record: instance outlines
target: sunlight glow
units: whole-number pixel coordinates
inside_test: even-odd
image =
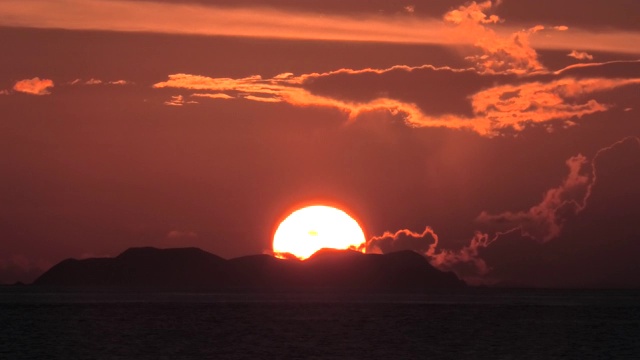
[[[316,205],[307,207],[294,211],[281,223],[275,233],[273,241],[273,251],[275,256],[285,258],[289,254],[301,259],[306,259],[321,248],[346,249],[357,249],[365,243],[365,236],[360,226],[353,218],[343,211],[333,207]]]

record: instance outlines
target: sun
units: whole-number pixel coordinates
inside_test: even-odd
[[[358,249],[365,241],[365,236],[358,222],[342,210],[332,207],[320,205],[315,205],[299,209],[290,214],[278,227],[273,237],[273,251],[275,256],[283,258],[290,254],[300,259],[306,259],[321,248],[346,249]]]

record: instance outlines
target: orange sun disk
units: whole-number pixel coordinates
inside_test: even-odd
[[[280,223],[274,235],[273,242],[273,252],[276,257],[285,258],[293,256],[299,259],[306,259],[322,248],[342,249],[352,249],[357,250],[362,249],[365,242],[365,236],[358,222],[342,210],[332,207],[320,205],[315,205],[296,210]]]

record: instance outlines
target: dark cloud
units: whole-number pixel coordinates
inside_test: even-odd
[[[385,98],[387,105],[382,106],[403,113],[408,124],[419,127],[425,126],[470,129],[484,135],[492,135],[506,131],[520,131],[528,125],[544,123],[554,127],[553,120],[561,120],[561,126],[571,126],[576,124],[577,119],[599,112],[605,112],[616,106],[628,107],[622,95],[621,100],[603,101],[601,95],[625,87],[636,87],[640,85],[639,64],[636,60],[575,65],[553,73],[544,72],[518,77],[506,74],[481,74],[475,71],[426,66],[418,67],[397,67],[381,70],[368,69],[362,70],[345,70],[303,76],[303,87],[316,94],[346,103],[373,104]]]
[[[640,251],[640,228],[636,220],[640,218],[640,187],[640,139],[628,138],[598,152],[593,161],[592,187],[586,197],[586,206],[582,211],[561,214],[564,226],[552,240],[541,244],[521,230],[498,236],[490,245],[480,250],[479,255],[491,269],[489,277],[511,285],[569,287],[640,287],[640,266],[636,258]]]
[[[436,116],[450,114],[458,114],[462,116],[473,117],[473,110],[468,98],[483,88],[488,87],[497,82],[506,82],[511,76],[487,76],[479,74],[472,70],[457,70],[449,68],[436,68],[432,66],[423,66],[414,68],[400,67],[379,71],[371,70],[351,71],[347,70],[308,76],[302,85],[313,93],[349,101],[368,102],[385,97],[415,104],[426,113]]]
[[[566,163],[569,168],[569,174],[560,186],[549,190],[545,193],[541,202],[526,211],[516,212],[507,212],[495,215],[482,212],[475,221],[492,229],[509,230],[515,228],[519,228],[522,234],[541,242],[545,242],[555,238],[560,235],[563,226],[568,216],[575,214],[584,209],[587,197],[590,191],[591,180],[588,174],[584,174],[583,166],[587,163],[585,156],[579,155],[569,159]]]
[[[386,232],[382,235],[372,237],[366,244],[366,253],[386,253],[407,250],[412,250],[424,254],[432,254],[437,246],[438,242],[438,238],[433,229],[428,227],[421,233],[413,232],[409,230],[401,230],[394,233]]]
[[[590,162],[582,155],[571,157],[566,163],[570,171],[560,186],[546,191],[541,202],[526,211],[504,213],[494,216],[484,212],[476,219],[485,229],[477,231],[468,243],[456,249],[442,234],[438,235],[428,226],[423,233],[404,230],[372,237],[367,243],[367,250],[386,252],[409,249],[421,253],[440,269],[455,272],[469,283],[509,286],[561,287],[640,287],[640,266],[636,260],[640,249],[640,228],[637,223],[639,217],[640,189],[640,138],[628,137],[598,151]]]

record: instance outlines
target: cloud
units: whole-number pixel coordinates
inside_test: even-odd
[[[588,160],[582,154],[567,159],[566,163],[569,169],[569,174],[560,186],[550,189],[545,193],[541,202],[526,211],[514,212],[510,211],[495,215],[482,212],[475,221],[488,226],[493,229],[512,230],[518,228],[523,235],[544,242],[549,241],[559,236],[565,221],[569,216],[574,215],[584,209],[591,184],[591,177],[583,172]]]
[[[404,67],[398,66],[383,70],[343,70],[322,74],[303,75],[303,87],[325,96],[337,98],[346,103],[379,101],[388,104],[389,110],[404,114],[407,125],[418,127],[441,127],[472,130],[482,135],[493,136],[504,130],[520,131],[530,124],[542,124],[562,119],[564,126],[575,125],[575,119],[588,115],[608,110],[616,104],[599,102],[598,95],[621,87],[640,84],[640,78],[624,78],[638,72],[638,62],[617,62],[613,63],[603,63],[596,66],[570,67],[552,74],[542,74],[520,77],[498,74],[478,74],[472,71],[424,66],[418,67]],[[437,86],[442,83],[450,84],[445,88]]]
[[[491,1],[485,1],[478,3],[475,0],[465,5],[461,6],[457,9],[451,11],[444,15],[444,20],[451,23],[459,25],[467,25],[473,27],[477,24],[494,24],[500,22],[501,20],[498,16],[494,15],[487,16],[485,13],[487,10],[491,9],[493,5]]]
[[[296,106],[314,106],[335,108],[345,113],[349,121],[354,121],[364,113],[380,112],[393,117],[399,117],[410,127],[438,127],[473,131],[484,136],[495,136],[504,131],[520,131],[530,124],[541,124],[560,120],[566,126],[575,125],[575,119],[588,115],[609,110],[613,105],[599,102],[593,95],[621,87],[640,84],[640,78],[625,78],[571,77],[568,70],[556,72],[554,77],[549,74],[538,75],[539,81],[526,81],[537,77],[515,78],[508,75],[492,74],[481,75],[472,71],[433,67],[426,65],[418,67],[396,66],[386,69],[342,69],[326,73],[314,73],[297,76],[288,73],[269,78],[256,75],[237,79],[229,78],[217,78],[188,74],[173,74],[165,81],[154,84],[153,88],[173,88],[212,92],[211,98],[233,98],[214,94],[221,93],[234,93],[245,100],[275,103],[283,102]],[[408,86],[413,80],[422,78],[443,81],[457,81],[461,86],[451,86],[456,91],[446,98],[436,97],[428,99],[406,98],[422,92]],[[433,112],[433,107],[440,107],[448,103],[450,112]],[[181,105],[185,102],[180,96],[166,105]],[[512,81],[513,85],[496,85],[495,81]],[[425,83],[425,91],[433,88],[436,83]],[[467,105],[470,113],[464,114],[458,113]],[[420,107],[417,102],[426,102],[427,106]],[[334,77],[334,82],[326,82]],[[402,93],[396,89],[406,89]]]
[[[212,93],[214,94],[206,93],[196,93],[189,95],[193,97],[198,97],[214,99],[221,99],[226,100],[233,99],[235,98],[231,96],[223,93]]]
[[[366,242],[364,249],[366,253],[385,253],[404,250],[413,250],[422,254],[429,255],[433,254],[438,244],[438,237],[431,227],[426,227],[422,233],[413,232],[407,229],[399,230],[394,233],[386,232],[379,236],[374,236]]]
[[[154,84],[152,88],[179,88],[195,90],[222,91],[234,91],[252,94],[276,94],[281,93],[286,90],[291,81],[279,78],[269,79],[265,80],[259,75],[236,79],[230,78],[215,78],[197,75],[180,73],[171,75],[167,81]]]
[[[575,50],[572,50],[567,56],[580,60],[592,60],[594,59],[593,55],[591,55],[586,52],[579,51]]]
[[[244,95],[243,97],[244,99],[256,101],[261,102],[275,103],[282,102],[283,100],[277,97],[268,97],[260,96],[248,95]]]
[[[515,212],[509,211],[496,215],[482,212],[476,221],[488,229],[477,231],[467,244],[458,249],[445,249],[440,247],[437,236],[430,227],[420,234],[405,230],[373,237],[367,244],[369,250],[395,251],[394,244],[422,253],[434,266],[446,271],[452,270],[470,284],[500,284],[518,286],[563,287],[640,287],[640,267],[636,259],[640,249],[640,227],[636,221],[640,216],[640,153],[640,138],[628,137],[597,151],[591,161],[579,154],[567,159],[568,174],[561,184],[545,192],[541,202],[524,211]]]
[[[468,97],[483,88],[489,87],[498,81],[514,80],[514,76],[497,75],[494,77],[482,75],[472,69],[455,69],[448,67],[437,67],[426,65],[413,67],[400,65],[384,69],[342,69],[320,74],[311,74],[301,75],[299,82],[303,88],[315,94],[338,99],[348,102],[367,102],[382,98],[395,99],[408,105],[412,103],[424,112],[436,117],[440,115],[455,114],[473,116]],[[439,84],[448,84],[440,87]]]
[[[637,74],[640,73],[640,60],[633,60],[627,61],[623,60],[621,61],[612,61],[597,63],[579,63],[568,66],[553,73],[555,75],[561,75],[567,77],[574,77],[581,78],[592,77],[617,78],[638,79]]]
[[[584,200],[583,206],[578,213],[569,212],[556,214],[564,224],[560,233],[551,241],[542,243],[536,242],[516,231],[507,236],[499,234],[493,243],[479,252],[478,257],[484,259],[492,269],[488,277],[515,285],[554,287],[640,287],[640,267],[636,257],[640,250],[640,228],[636,220],[640,217],[640,190],[637,185],[640,181],[640,138],[628,137],[600,150],[584,168],[591,168],[589,184],[585,195],[577,197]]]
[[[31,79],[27,79],[21,80],[16,82],[13,88],[14,91],[20,92],[33,95],[49,95],[50,93],[49,89],[55,86],[54,85],[53,81],[49,79],[41,79],[38,77]]]
[[[91,79],[83,81],[82,79],[76,79],[66,84],[71,85],[102,85],[106,84],[111,85],[125,85],[132,84],[126,80],[104,81],[100,79],[91,78]]]
[[[480,283],[481,279],[476,277],[481,276],[489,272],[489,269],[484,261],[478,257],[478,252],[481,247],[485,247],[489,245],[490,241],[487,234],[477,233],[470,242],[469,244],[456,251],[442,249],[438,248],[439,242],[438,236],[431,227],[427,226],[422,233],[414,232],[408,229],[404,229],[393,232],[386,232],[379,236],[374,236],[367,241],[360,250],[364,250],[365,253],[386,253],[405,250],[412,250],[426,257],[432,265],[444,271],[456,271],[459,276],[468,275],[463,277],[469,283]]]
[[[636,45],[640,39],[640,32],[634,31],[610,31],[603,29],[594,31],[581,29],[572,29],[565,30],[559,29],[553,34],[545,32],[543,36],[531,36],[530,41],[532,46],[537,49],[556,50],[571,50],[577,48],[591,51],[606,52],[637,55],[640,51],[640,45]],[[626,43],[627,49],[624,49]]]
[[[156,32],[160,33],[260,37],[265,38],[379,42],[452,45],[483,45],[493,57],[502,58],[523,59],[531,31],[521,31],[521,27],[497,23],[495,15],[483,16],[493,5],[488,1],[468,5],[452,11],[445,16],[448,22],[456,26],[445,26],[442,19],[421,17],[407,11],[391,15],[358,14],[350,16],[342,15],[309,13],[287,10],[278,10],[261,7],[240,8],[197,5],[193,3],[170,3],[157,1],[89,0],[2,0],[0,4],[0,26],[136,32]],[[562,49],[575,48],[636,54],[640,54],[640,32],[600,31],[596,33],[576,29],[561,32],[555,36],[537,36],[531,39],[532,47],[548,49]],[[509,49],[503,53],[491,52],[497,45],[505,46]],[[497,26],[495,32],[499,37],[493,36],[485,26]],[[478,32],[460,31],[460,26],[481,30]],[[535,67],[535,63],[527,63],[525,68]],[[472,28],[474,22],[482,27]]]
[[[223,91],[230,91],[238,93],[241,98],[252,101],[269,102],[286,102],[296,106],[315,106],[334,107],[349,113],[351,118],[364,111],[387,110],[396,106],[381,100],[365,104],[349,103],[326,97],[314,95],[299,85],[305,77],[283,76],[279,75],[271,79],[264,79],[258,75],[238,79],[226,78],[213,78],[199,75],[181,74],[170,75],[167,81],[154,84],[152,88],[176,88],[202,91],[205,90],[218,92]]]
[[[176,96],[171,96],[171,99],[164,102],[164,105],[171,106],[182,106],[186,104],[196,104],[199,102],[195,101],[185,101],[183,96],[181,95],[174,95]]]
[[[319,16],[315,13],[309,13],[271,9],[264,7],[239,8],[207,6],[192,4],[176,4],[149,1],[139,2],[116,0],[109,1],[93,0],[61,0],[53,2],[46,0],[5,0],[0,3],[0,25],[9,26],[70,29],[77,30],[102,30],[136,32],[152,32],[184,34],[260,37],[294,39],[400,42],[405,43],[442,43],[442,25],[438,19],[418,19],[409,14],[389,16],[373,15],[354,17],[335,15]]]
[[[453,271],[468,283],[474,285],[491,283],[492,281],[484,277],[492,271],[483,258],[479,256],[479,252],[484,248],[490,246],[492,242],[496,240],[496,236],[491,238],[486,233],[476,232],[469,244],[464,246],[460,250],[439,249],[432,254],[426,254],[432,265],[444,271]]]
[[[344,112],[350,121],[354,121],[360,114],[372,112],[382,112],[394,115],[401,114],[407,114],[406,119],[420,118],[420,109],[415,105],[387,98],[380,98],[365,102],[345,101],[325,96],[315,95],[301,87],[300,83],[304,81],[306,75],[295,77],[290,76],[270,79],[264,79],[258,75],[239,79],[223,78],[212,78],[203,76],[186,74],[169,75],[169,80],[155,84],[153,88],[175,88],[196,90],[225,91],[235,91],[245,100],[271,103],[276,102],[285,102],[295,106],[314,106],[335,108]],[[438,126],[448,126],[449,122],[438,119],[431,119],[429,125]],[[167,102],[166,105],[181,105],[184,99],[175,97],[175,101]]]
[[[444,271],[454,271],[468,283],[473,284],[480,284],[484,282],[481,277],[490,271],[483,259],[478,257],[479,248],[488,246],[490,242],[487,234],[476,233],[474,237],[469,244],[460,249],[455,251],[438,248],[439,238],[432,228],[427,226],[422,233],[414,232],[408,229],[402,229],[393,233],[388,231],[379,236],[374,236],[367,241],[361,249],[366,253],[388,253],[397,251],[408,250],[414,251],[424,256],[434,266]]]
[[[572,118],[580,118],[587,115],[608,110],[610,105],[601,103],[594,99],[582,99],[588,95],[630,85],[640,85],[640,78],[630,79],[585,78],[579,79],[569,77],[547,82],[529,82],[516,85],[508,85],[496,86],[479,92],[471,96],[471,101],[477,120],[472,121],[488,127],[476,129],[481,133],[490,133],[500,129],[511,128],[521,131],[525,125],[532,123],[543,123],[555,120],[564,120],[566,124],[573,125]],[[485,119],[484,125],[481,120]]]
[[[89,85],[98,85],[103,83],[102,80],[92,78],[92,79],[87,80],[84,84]]]
[[[508,72],[522,74],[544,70],[544,66],[539,62],[536,52],[530,44],[529,36],[545,28],[539,25],[527,30],[515,32],[507,36],[499,34],[486,25],[499,23],[503,20],[496,15],[488,15],[487,12],[494,6],[491,1],[478,2],[474,1],[444,15],[444,21],[456,25],[456,30],[460,32],[462,36],[475,36],[474,45],[482,50],[482,54],[470,56],[466,58],[474,63],[481,72],[492,73]]]
[[[0,90],[0,95],[8,95],[11,93],[7,90]]]

